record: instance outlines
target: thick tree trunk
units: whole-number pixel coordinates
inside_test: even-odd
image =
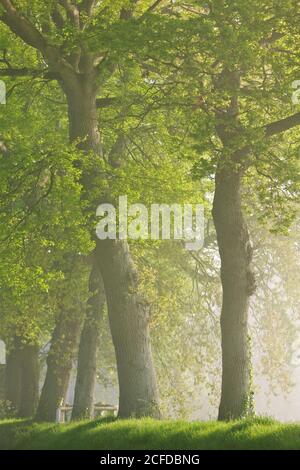
[[[101,240],[97,239],[96,254],[104,284],[111,330],[116,354],[120,393],[119,404],[119,417],[160,416],[158,401],[157,385],[152,356],[149,331],[149,307],[146,301],[140,297],[137,291],[138,283],[135,269],[129,251],[128,244],[122,241]],[[82,146],[83,150],[97,152],[100,156],[102,152],[98,128],[96,104],[96,94],[94,89],[81,85],[80,90],[66,90],[68,102],[70,125],[70,140],[83,139]],[[86,192],[93,186],[93,175],[83,175],[83,182]]]
[[[74,402],[72,416],[72,420],[88,418],[92,418],[94,413],[94,395],[97,371],[97,355],[99,347],[100,331],[100,327],[105,301],[105,296],[102,278],[98,270],[94,267],[91,272],[90,279],[90,284],[89,288],[91,295],[88,302],[86,316],[84,322],[84,326],[81,335],[78,358],[77,373]]]
[[[249,299],[255,289],[255,283],[254,276],[251,270],[252,250],[247,226],[243,216],[240,189],[242,175],[233,169],[219,169],[216,176],[216,186],[213,210],[213,216],[216,229],[221,261],[221,276],[223,291],[223,301],[221,317],[222,349],[222,364],[223,368],[221,401],[219,411],[219,420],[226,420],[238,418],[249,414],[252,400],[251,393],[251,367],[248,328],[248,321]]]
[[[93,152],[101,157],[102,153],[102,149],[99,129],[98,126],[98,114],[96,105],[97,87],[90,84],[92,77],[87,76],[85,81],[84,79],[73,88],[75,89],[65,88],[66,97],[67,95],[69,123],[69,138],[72,143],[78,140],[78,146],[79,148],[88,152]]]
[[[81,326],[81,316],[75,313],[63,313],[59,316],[51,341],[51,346],[47,358],[47,372],[38,407],[36,417],[38,421],[52,422],[56,420],[56,413],[59,406],[64,402],[68,387],[73,364],[78,346]]]
[[[122,241],[104,240],[97,242],[96,252],[104,282],[109,314],[110,326],[116,354],[120,394],[119,403],[119,418],[151,416],[156,418],[160,417],[156,377],[152,356],[149,329],[149,306],[138,292],[137,273],[129,252],[128,244]]]
[[[33,417],[35,413],[38,401],[39,393],[39,346],[28,344],[21,347],[21,352],[21,388],[19,410],[19,416],[23,418]]]

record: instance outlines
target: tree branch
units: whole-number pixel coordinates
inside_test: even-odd
[[[96,101],[96,105],[98,109],[106,108],[110,107],[110,106],[118,101],[118,98],[116,97],[108,97],[106,98],[98,98]]]
[[[59,49],[54,46],[48,44],[45,38],[35,26],[30,23],[14,6],[10,0],[0,0],[0,5],[4,6],[5,12],[0,18],[0,21],[6,24],[14,34],[22,39],[27,44],[40,51],[43,55],[49,66],[53,67],[57,75],[59,75],[66,83],[74,85],[77,84],[77,76],[72,66],[63,56]]]
[[[45,193],[40,196],[34,203],[31,207],[27,208],[27,209],[24,215],[14,226],[5,237],[3,237],[0,241],[2,243],[4,243],[10,240],[10,239],[16,231],[21,225],[27,221],[28,217],[30,217],[34,212],[41,202],[49,196],[52,190],[54,183],[54,174],[50,167],[50,169],[51,173],[49,186]]]
[[[21,77],[41,77],[51,79],[56,79],[58,78],[57,74],[53,73],[48,70],[30,69],[23,67],[25,68],[13,68],[9,67],[4,69],[0,69],[0,76],[5,77],[10,77],[14,78]]]
[[[157,8],[163,0],[156,0],[147,10],[145,13],[146,14],[151,12]]]
[[[139,21],[143,21],[147,15],[156,9],[163,1],[164,0],[157,0],[140,16]]]
[[[65,23],[64,17],[63,16],[56,5],[51,15],[52,20],[56,27],[60,30],[64,27]]]
[[[39,50],[45,54],[47,47],[47,43],[45,39],[41,33],[22,15],[15,8],[10,0],[0,0],[0,4],[4,7],[5,11],[4,15],[1,16],[0,19],[3,22],[18,36],[25,42],[29,45]]]
[[[263,126],[263,128],[265,131],[265,136],[268,138],[289,130],[300,125],[300,112],[288,117]],[[234,153],[233,158],[234,162],[243,162],[248,155],[251,151],[251,145],[246,145],[239,149]],[[244,165],[243,169],[247,168]],[[247,166],[247,162],[246,163]]]
[[[273,31],[271,35],[271,36],[264,38],[260,40],[259,45],[265,47],[271,45],[276,42],[283,37],[285,36],[283,35],[285,34],[274,31]]]
[[[137,4],[139,0],[133,0],[132,3],[132,5],[130,7],[122,8],[120,14],[120,19],[124,20],[128,20],[132,18],[134,12],[134,8],[136,4]]]
[[[72,23],[76,28],[79,28],[80,26],[80,17],[78,8],[69,0],[58,0],[58,3],[66,10],[68,17]]]
[[[266,125],[265,128],[265,132],[267,137],[270,137],[281,133],[291,129],[300,125],[300,112],[299,112],[288,117],[274,122]]]
[[[93,9],[95,5],[95,0],[83,0],[82,4],[80,8],[80,9],[85,11],[89,17],[90,15],[91,17]]]

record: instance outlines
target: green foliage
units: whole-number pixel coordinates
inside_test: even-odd
[[[87,289],[85,256],[93,246],[82,209],[81,196],[80,171],[74,167],[74,161],[78,156],[78,152],[64,144],[65,133],[62,127],[57,139],[57,125],[61,118],[60,112],[53,114],[52,104],[48,105],[48,96],[57,92],[57,88],[50,86],[44,96],[40,93],[24,105],[24,100],[28,100],[29,87],[26,83],[16,90],[5,108],[0,109],[2,121],[1,136],[9,149],[8,153],[0,154],[1,169],[0,174],[1,191],[0,202],[1,211],[0,220],[1,252],[0,282],[1,316],[0,335],[9,342],[10,334],[16,334],[30,342],[42,342],[46,340],[61,306],[55,293],[62,289],[62,281],[68,279],[69,263],[68,258],[75,257],[82,258],[81,276],[78,264],[76,293]],[[69,283],[69,295],[73,286]]]

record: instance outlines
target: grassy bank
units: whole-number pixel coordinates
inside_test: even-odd
[[[111,450],[132,450],[141,449],[172,450],[233,449],[300,449],[300,425],[284,425],[268,419],[257,418],[238,422],[226,423],[209,422],[205,423],[194,423],[165,421],[161,422],[152,420],[102,421],[82,422],[68,425],[40,424],[19,420],[0,421],[0,450],[15,449],[88,449]]]

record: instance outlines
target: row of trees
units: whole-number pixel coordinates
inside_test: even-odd
[[[162,330],[172,309],[189,321],[186,293],[194,281],[200,287],[193,299],[199,310],[208,305],[210,313],[216,313],[219,292],[216,271],[215,232],[221,263],[222,307],[221,319],[222,387],[219,420],[242,417],[253,412],[249,323],[250,298],[255,294],[257,285],[252,265],[253,249],[246,220],[253,218],[256,232],[258,219],[270,229],[287,233],[296,216],[299,191],[299,168],[297,128],[300,124],[300,113],[294,111],[291,99],[291,85],[298,71],[299,7],[293,0],[284,3],[274,0],[246,2],[242,0],[184,1],[155,1],[141,0],[36,2],[0,0],[1,76],[7,80],[8,100],[1,128],[1,260],[1,298],[2,334],[8,344],[7,395],[22,416],[36,415],[39,420],[54,420],[57,408],[66,393],[75,356],[79,353],[73,417],[77,419],[92,414],[102,316],[106,307],[115,353],[120,394],[119,417],[160,416],[159,396],[149,331]],[[127,194],[133,202],[199,202],[205,204],[208,221],[211,208],[215,231],[208,224],[205,248],[194,256],[175,244],[167,248],[158,243],[99,240],[95,235],[95,210],[100,202],[115,202],[119,194]],[[40,343],[51,334],[46,376],[40,398],[38,391],[38,354]],[[207,329],[208,317],[204,316],[197,324]],[[164,286],[178,290],[177,296],[165,291]],[[274,255],[270,254],[269,262],[273,267]],[[275,280],[269,277],[269,288]]]

